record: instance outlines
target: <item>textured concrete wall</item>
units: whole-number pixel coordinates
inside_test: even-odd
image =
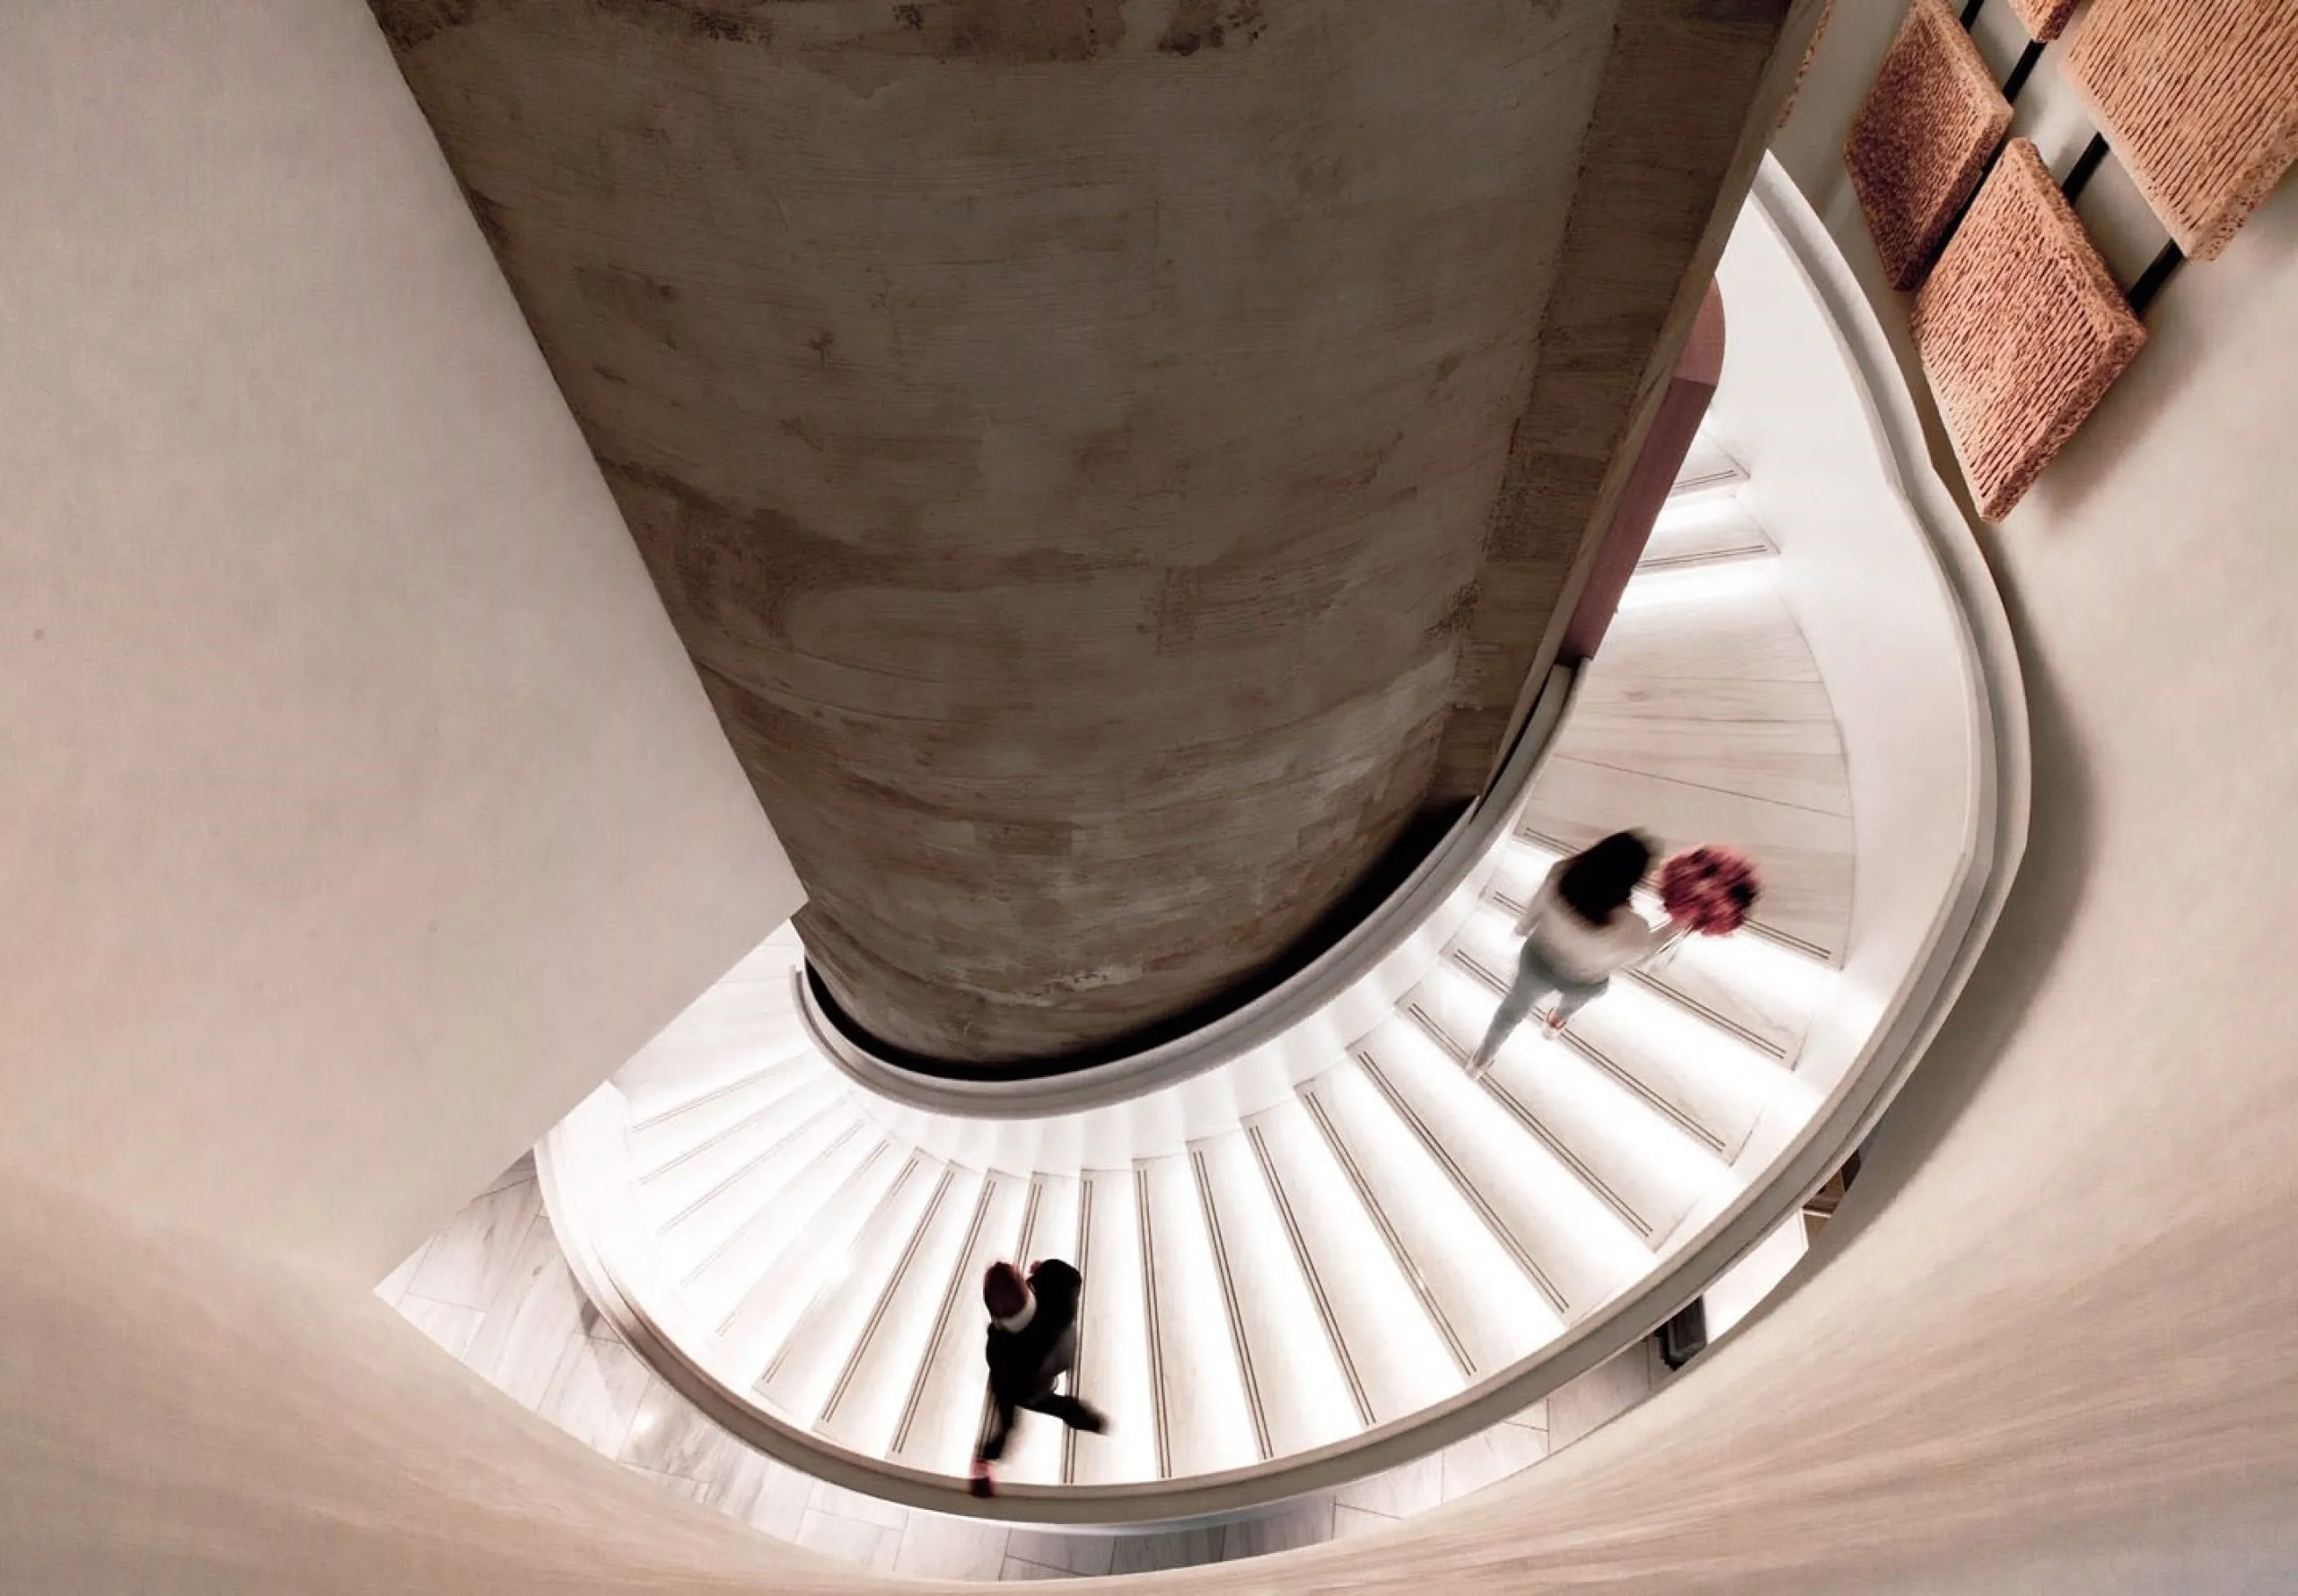
[[[885,1040],[929,1055],[995,1062],[1105,1043],[1213,997],[1288,947],[1364,873],[1422,806],[1482,785],[1662,344],[1688,321],[1717,191],[1733,168],[1787,0],[1720,7],[1666,0],[1040,0],[658,4],[375,3],[811,899],[800,925],[836,996]]]
[[[60,0],[0,10],[0,1162],[376,1278],[790,911],[798,895],[598,478],[370,18],[351,0],[253,0],[226,7]]]

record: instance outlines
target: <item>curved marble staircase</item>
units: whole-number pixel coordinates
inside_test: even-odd
[[[981,1272],[992,1259],[1066,1256],[1085,1276],[1077,1390],[1112,1416],[1106,1436],[1078,1435],[1025,1415],[1003,1472],[1022,1497],[1086,1488],[1107,1498],[1241,1478],[1346,1446],[1509,1373],[1653,1274],[1750,1185],[1825,1096],[1795,1065],[1847,934],[1854,867],[1844,756],[1819,672],[1773,583],[1776,556],[1741,500],[1739,470],[1705,443],[1692,456],[1609,634],[1517,816],[1442,926],[1415,944],[1419,974],[1368,1027],[1328,1011],[1245,1059],[1134,1101],[1042,1119],[963,1118],[888,1101],[852,1082],[818,1045],[800,999],[798,941],[785,926],[657,1038],[544,1144],[545,1185],[571,1258],[636,1346],[665,1342],[755,1426],[736,1427],[769,1451],[791,1436],[916,1486],[961,1478],[983,1416]],[[1667,846],[1716,840],[1748,847],[1769,878],[1759,923],[1732,938],[1685,943],[1663,967],[1619,980],[1552,1046],[1525,1025],[1481,1084],[1460,1070],[1513,968],[1512,914],[1560,852],[1623,824],[1645,828]]]

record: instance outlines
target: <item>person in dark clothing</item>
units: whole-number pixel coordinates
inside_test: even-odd
[[[991,1319],[986,1348],[992,1412],[972,1466],[972,1490],[977,1495],[988,1496],[993,1487],[989,1467],[1001,1457],[1018,1407],[1047,1414],[1076,1429],[1098,1434],[1106,1427],[1103,1416],[1091,1406],[1055,1390],[1062,1376],[1074,1372],[1082,1276],[1073,1266],[1057,1258],[1033,1263],[1026,1278],[1016,1266],[1003,1261],[991,1265],[984,1277],[984,1300]]]

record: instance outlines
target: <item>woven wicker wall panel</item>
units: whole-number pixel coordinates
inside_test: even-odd
[[[2082,0],[2009,0],[2011,9],[2018,17],[2030,39],[2045,43],[2058,39]]]
[[[1893,286],[1906,290],[1920,283],[2009,127],[2012,110],[1973,43],[1943,0],[1916,0],[1851,127],[1843,152],[1859,202]]]
[[[1999,520],[2013,507],[2137,354],[2147,335],[2030,142],[2012,139],[1912,307],[1911,325],[1921,359],[1978,510],[1988,521]]]
[[[2065,50],[2062,66],[2117,154],[2180,247],[2192,259],[2207,259],[2218,255],[2298,155],[2298,0],[2097,0]]]

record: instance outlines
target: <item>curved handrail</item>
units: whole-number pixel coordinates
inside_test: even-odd
[[[872,1093],[911,1107],[962,1118],[1033,1118],[1072,1113],[1133,1099],[1208,1072],[1265,1045],[1320,1009],[1404,944],[1483,861],[1518,806],[1569,707],[1578,678],[1570,666],[1552,666],[1523,725],[1492,782],[1399,888],[1319,957],[1275,987],[1184,1036],[1104,1064],[1028,1079],[929,1075],[881,1057],[842,1025],[833,1009],[821,1002],[818,978],[808,965],[801,985],[802,1014],[815,1043],[840,1071]]]
[[[1868,417],[1882,454],[1940,565],[1970,644],[1978,748],[1964,870],[1929,929],[1922,960],[1883,1014],[1860,1058],[1809,1121],[1735,1199],[1708,1220],[1665,1266],[1505,1372],[1440,1402],[1342,1442],[1222,1473],[1110,1486],[1005,1486],[991,1500],[973,1499],[957,1479],[851,1452],[751,1405],[697,1360],[626,1292],[585,1224],[561,1223],[583,1206],[560,1164],[569,1138],[612,1084],[605,1085],[537,1149],[545,1201],[577,1280],[638,1354],[724,1429],[811,1476],[891,1501],[943,1513],[1046,1524],[1118,1526],[1218,1521],[1328,1489],[1401,1465],[1503,1421],[1642,1339],[1702,1293],[1823,1183],[1873,1129],[1960,991],[1998,917],[2026,844],[2030,764],[2023,690],[2009,623],[1968,524],[1935,470],[1914,406],[1879,321],[1814,215],[1775,159],[1766,157],[1750,202],[1776,228],[1829,315],[1873,408]]]

